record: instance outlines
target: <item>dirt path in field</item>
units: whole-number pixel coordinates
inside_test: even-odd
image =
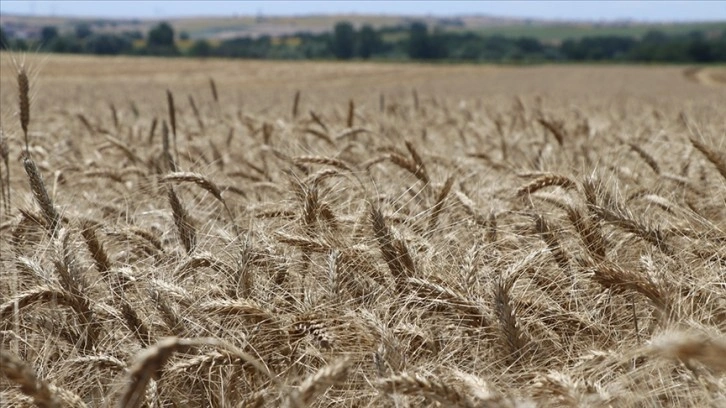
[[[683,70],[683,75],[690,80],[703,85],[717,87],[722,86],[726,86],[726,68],[713,68],[691,67]]]

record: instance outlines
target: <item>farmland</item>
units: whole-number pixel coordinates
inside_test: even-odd
[[[411,407],[724,406],[726,402],[726,95],[722,67],[549,65],[520,67],[499,66],[247,61],[1,54],[0,121],[2,136],[0,242],[0,400],[11,406]]]

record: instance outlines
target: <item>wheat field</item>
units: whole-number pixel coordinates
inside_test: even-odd
[[[529,67],[73,57],[5,54],[0,54],[2,208],[0,220],[0,406],[19,407],[708,407],[726,406],[726,91],[723,69],[646,66],[537,66]]]

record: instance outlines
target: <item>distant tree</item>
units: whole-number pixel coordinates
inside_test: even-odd
[[[560,49],[565,58],[569,60],[584,60],[586,56],[586,51],[582,50],[578,41],[573,39],[567,39],[561,43]]]
[[[141,31],[135,30],[131,31],[125,31],[121,34],[125,37],[131,40],[142,40],[144,37]]]
[[[527,37],[522,37],[515,41],[520,50],[526,53],[535,53],[542,52],[544,48],[542,44],[535,38]]]
[[[428,33],[428,29],[425,23],[419,22],[415,22],[411,24],[409,31],[408,54],[411,59],[425,59],[430,58],[430,46],[431,46]]]
[[[366,59],[370,58],[375,53],[381,49],[382,45],[382,41],[376,31],[369,25],[364,25],[361,29],[358,36],[359,39],[358,54],[361,58]]]
[[[330,45],[332,41],[332,34],[330,33],[315,34],[305,33],[299,33],[298,36],[301,40],[301,44],[297,47],[302,57],[310,59],[317,59],[334,57]]]
[[[81,53],[83,50],[80,40],[76,37],[72,35],[68,35],[64,36],[58,36],[47,45],[47,50],[48,48],[51,52],[60,53]]]
[[[149,31],[148,36],[147,45],[150,47],[174,47],[174,31],[172,27],[167,22],[162,22],[153,28]]]
[[[189,40],[190,38],[190,34],[188,32],[184,31],[183,30],[180,34],[180,40]]]
[[[710,44],[700,37],[695,39],[691,40],[687,48],[687,52],[688,56],[692,60],[696,62],[711,62],[715,60],[715,56],[712,52]]]
[[[6,49],[6,48],[9,44],[8,45],[9,40],[1,26],[0,29],[0,49]]]
[[[712,52],[716,61],[722,62],[726,61],[726,28],[720,37],[713,39],[711,46]]]
[[[90,27],[87,23],[80,23],[75,26],[74,30],[75,32],[75,36],[79,39],[85,39],[91,35],[93,33]]]
[[[482,37],[482,49],[480,59],[495,61],[499,61],[510,55],[510,56],[517,51],[517,47],[513,45],[511,40],[504,36],[500,35],[493,35],[493,36]]]
[[[189,56],[202,57],[207,57],[212,55],[213,50],[211,45],[207,40],[201,39],[194,42],[194,43],[190,48],[188,52]]]
[[[669,38],[666,34],[660,31],[656,30],[650,30],[642,37],[642,41],[646,43],[658,44],[662,44],[667,42]]]
[[[102,55],[116,55],[128,52],[132,50],[132,44],[130,40],[122,36],[110,34],[93,34],[85,40],[84,51],[90,53]]]
[[[352,24],[348,22],[338,22],[334,28],[332,50],[337,59],[349,59],[353,57],[355,48],[355,31]]]
[[[174,30],[168,23],[162,22],[149,31],[147,40],[146,49],[142,51],[147,54],[154,55],[172,56],[179,55],[179,51],[176,47],[174,39]]]
[[[478,44],[473,42],[469,42],[462,46],[458,51],[457,58],[464,60],[476,60],[480,58],[482,54],[481,44]]]
[[[637,45],[637,41],[633,38],[621,36],[597,36],[593,37],[585,37],[578,40],[568,40],[564,41],[561,47],[562,53],[568,58],[574,60],[622,60],[633,54],[633,50]]]
[[[29,46],[27,42],[23,39],[19,38],[14,41],[13,45],[13,49],[17,51],[27,51],[29,50]]]
[[[53,26],[44,26],[41,30],[41,40],[44,45],[47,45],[52,41],[58,37],[58,31],[57,27]]]
[[[454,49],[457,46],[456,41],[459,36],[453,36],[447,35],[442,29],[438,28],[430,35],[429,35],[427,52],[424,58],[429,59],[441,59],[449,57],[450,50]]]

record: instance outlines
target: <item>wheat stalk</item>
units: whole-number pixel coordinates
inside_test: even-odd
[[[10,213],[10,209],[12,205],[11,200],[10,177],[10,165],[9,160],[10,150],[7,142],[7,138],[2,128],[0,126],[0,156],[5,166],[5,175],[2,171],[2,167],[0,167],[0,192],[2,196],[3,204],[3,208],[6,215]]]

